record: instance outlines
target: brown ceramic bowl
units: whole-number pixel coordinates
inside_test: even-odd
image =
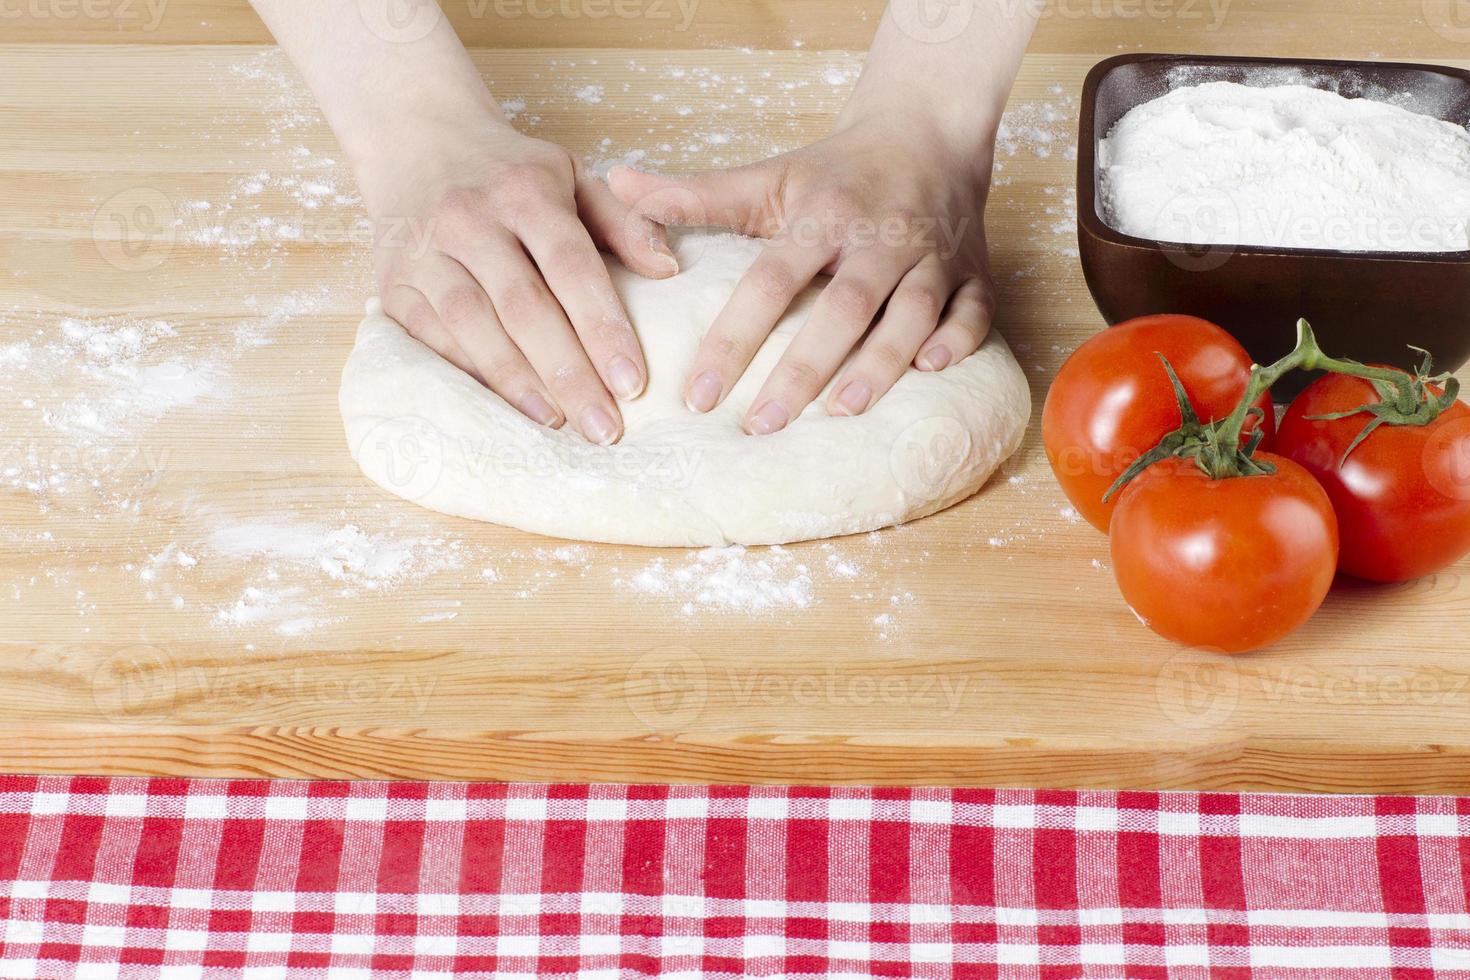
[[[1297,317],[1307,317],[1328,354],[1409,367],[1418,363],[1408,344],[1431,351],[1437,370],[1457,370],[1470,359],[1470,252],[1352,252],[1329,249],[1171,243],[1133,237],[1107,226],[1100,211],[1097,144],[1127,111],[1180,85],[1222,80],[1251,84],[1304,84],[1332,90],[1346,97],[1373,97],[1462,125],[1470,118],[1470,72],[1431,65],[1347,61],[1132,54],[1105,59],[1090,70],[1083,87],[1078,148],[1077,204],[1080,257],[1086,282],[1102,315],[1110,323],[1152,313],[1186,313],[1216,322],[1236,336],[1259,363],[1269,363],[1290,351]],[[1289,396],[1306,381],[1299,377],[1287,381],[1277,397]]]

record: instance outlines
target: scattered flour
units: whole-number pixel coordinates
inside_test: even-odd
[[[218,382],[212,363],[186,354],[187,345],[179,343],[177,330],[166,321],[108,317],[85,319],[62,318],[52,331],[41,331],[35,343],[12,346],[13,356],[24,356],[24,365],[32,381],[42,377],[76,391],[59,403],[40,409],[41,420],[52,428],[89,441],[118,435],[129,427],[152,420],[176,408],[193,403],[214,388]]]
[[[1074,96],[1064,96],[1055,99],[1044,101],[1020,101],[1011,103],[1003,115],[997,134],[997,157],[1010,158],[1024,153],[1036,158],[1044,159],[1056,156],[1069,161],[1076,159],[1076,129],[1078,102]]]
[[[244,589],[236,602],[216,611],[215,622],[221,626],[240,627],[269,626],[282,636],[298,636],[341,620],[314,614],[317,602],[304,586],[249,586]]]
[[[277,575],[282,564],[317,573],[351,588],[376,590],[432,572],[461,566],[460,542],[438,537],[401,536],[390,532],[369,533],[350,523],[339,527],[297,522],[249,522],[222,526],[211,532],[206,544],[212,554],[227,558],[262,558]]]
[[[0,432],[0,486],[35,494],[45,511],[60,497],[86,490],[113,512],[138,513],[142,495],[168,463],[169,447],[148,435],[156,422],[175,413],[214,410],[235,393],[232,364],[252,348],[268,345],[291,318],[312,313],[327,303],[323,290],[287,291],[274,297],[270,308],[236,321],[232,342],[221,343],[208,321],[189,323],[111,315],[56,317],[34,311],[0,312],[0,334],[23,338],[0,345],[0,398],[8,402]]]
[[[147,601],[165,603],[175,610],[205,609],[216,628],[268,630],[285,637],[299,637],[344,621],[357,603],[375,594],[473,575],[480,600],[491,603],[532,599],[567,578],[592,580],[597,589],[616,599],[669,603],[685,618],[713,615],[786,616],[821,603],[824,596],[840,595],[887,610],[872,620],[880,639],[887,639],[902,626],[902,613],[918,602],[912,591],[884,592],[894,572],[926,557],[891,551],[888,534],[873,534],[854,542],[826,542],[800,548],[715,548],[693,551],[666,551],[634,567],[619,567],[580,543],[502,549],[470,544],[454,533],[432,533],[413,523],[371,533],[356,525],[278,517],[267,520],[232,520],[204,511],[193,516],[211,527],[206,534],[186,547],[173,542],[128,568],[143,585]],[[415,617],[418,624],[448,624],[460,618],[462,600],[439,601]],[[220,580],[240,582],[235,599],[220,605],[199,598],[217,594]]]
[[[701,609],[752,612],[776,609],[803,609],[814,603],[812,572],[808,565],[796,559],[786,548],[778,546],[752,551],[740,546],[695,550],[689,557],[674,561],[660,557],[624,578],[615,579],[614,584],[645,595],[674,596],[686,600],[683,609],[687,616]]]
[[[1014,101],[1008,106],[998,130],[993,185],[1003,189],[1014,180],[1009,174],[1012,159],[1025,157],[1027,170],[1034,170],[1038,161],[1075,161],[1079,103],[1075,96],[1066,95],[1059,86],[1052,86],[1052,99],[1037,101]],[[1051,200],[1028,223],[1038,242],[1057,258],[1071,260],[1080,255],[1076,241],[1076,198],[1074,181],[1063,184],[1044,187],[1043,192]],[[1018,279],[1036,275],[1034,268],[1017,271],[1013,276]]]
[[[230,72],[268,106],[270,124],[266,135],[256,141],[256,147],[284,160],[283,165],[237,177],[218,198],[175,205],[174,228],[179,241],[216,250],[225,259],[245,253],[282,255],[303,240],[367,247],[372,241],[370,226],[360,210],[360,197],[351,188],[351,174],[332,157],[319,155],[299,139],[307,130],[323,125],[319,111],[278,50],[269,48],[247,61],[231,63]]]
[[[224,628],[266,628],[284,636],[298,636],[344,620],[351,600],[459,568],[464,562],[461,542],[440,537],[397,531],[369,534],[350,524],[340,526],[304,521],[283,520],[235,522],[215,518],[213,530],[187,550],[174,541],[141,562],[125,564],[122,569],[137,576],[148,602],[165,602],[174,610],[208,609],[214,625]],[[235,600],[215,606],[198,597],[217,595],[219,583],[245,577]],[[435,613],[422,622],[448,621],[455,613]]]
[[[662,555],[634,568],[613,568],[608,571],[614,591],[677,607],[681,615],[692,618],[710,615],[780,616],[820,605],[827,598],[842,596],[869,608],[882,605],[887,611],[871,620],[880,640],[888,640],[902,625],[903,613],[919,602],[911,591],[888,592],[886,588],[905,569],[928,558],[926,554],[913,555],[904,549],[892,549],[892,536],[904,533],[901,528],[867,534],[861,539],[844,539],[803,546],[719,547]]]

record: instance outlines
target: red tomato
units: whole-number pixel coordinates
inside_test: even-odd
[[[1247,388],[1252,360],[1241,345],[1223,329],[1200,318],[1165,313],[1126,321],[1094,335],[1066,360],[1052,385],[1045,404],[1042,427],[1045,450],[1062,489],[1074,507],[1097,528],[1106,532],[1116,499],[1106,504],[1101,499],[1112,483],[1141,455],[1182,424],[1177,399],[1157,353],[1169,358],[1202,422],[1208,422],[1229,416]],[[1267,437],[1261,448],[1269,449],[1275,419],[1268,395],[1260,403]],[[1252,419],[1245,434],[1259,426]]]
[[[1111,525],[1111,551],[1116,579],[1126,601],[1148,628],[1177,643],[1235,653],[1267,646],[1301,626],[1319,608],[1333,581],[1338,549],[1337,524],[1327,495],[1306,470],[1286,458],[1259,452],[1255,458],[1276,464],[1276,474],[1212,480],[1190,460],[1169,457],[1145,470],[1121,491]]]
[[[1309,417],[1345,411],[1380,400],[1369,381],[1331,373],[1318,379],[1298,395],[1283,418],[1278,443],[1279,451],[1307,468],[1324,487],[1336,511],[1341,533],[1340,570],[1355,577],[1382,582],[1406,581],[1440,570],[1470,552],[1470,408],[1458,401],[1426,427],[1381,425],[1343,461],[1345,451],[1373,417],[1363,413],[1332,421],[1310,421]]]

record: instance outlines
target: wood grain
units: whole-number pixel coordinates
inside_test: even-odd
[[[1233,54],[1254,53],[1302,57],[1392,58],[1401,60],[1463,58],[1470,40],[1470,20],[1455,0],[1178,0],[994,0],[1016,10],[1035,2],[1041,11],[1033,52],[1103,55],[1132,50]],[[868,45],[884,8],[884,0],[441,0],[441,6],[468,46],[487,48],[632,48],[636,49],[783,48],[862,50]],[[263,44],[271,39],[245,0],[14,0],[0,17],[7,42],[191,45]],[[361,0],[368,11],[410,10],[414,0]]]
[[[361,213],[329,132],[242,2],[174,0],[153,29],[28,13],[5,22],[0,67],[0,343],[53,344],[63,317],[165,319],[192,355],[217,365],[216,393],[98,442],[48,424],[43,411],[87,392],[74,370],[55,377],[9,371],[0,382],[0,449],[0,541],[0,769],[23,771],[348,777],[952,784],[1470,792],[1470,563],[1405,587],[1339,586],[1308,627],[1267,653],[1234,660],[1172,647],[1142,629],[1116,595],[1104,539],[1066,511],[1031,432],[1023,452],[974,500],[904,530],[791,548],[772,559],[812,570],[806,601],[758,612],[704,608],[685,590],[645,593],[628,585],[639,570],[688,568],[690,554],[586,545],[559,559],[559,543],[421,512],[366,485],[346,452],[335,410],[336,379],[370,284],[366,250],[349,233]],[[645,163],[676,170],[741,162],[821,136],[853,79],[879,6],[810,0],[785,4],[704,1],[684,33],[632,21],[466,19],[464,4],[445,4],[472,42],[485,76],[529,132],[564,143],[594,162],[642,151]],[[1173,13],[1129,18],[1121,0],[1104,8],[1052,7],[1013,95],[1016,125],[987,216],[1007,335],[1032,379],[1037,408],[1061,359],[1099,326],[1071,250],[1067,140],[1086,68],[1121,47],[1454,59],[1465,53],[1432,4],[1232,3],[1212,28]],[[212,552],[212,534],[253,521],[386,531],[442,562],[387,584],[340,579],[313,568]],[[292,633],[275,621],[231,626],[220,619],[250,588],[299,587],[319,626]],[[137,262],[119,262],[115,210],[144,195],[177,224]],[[221,243],[212,229],[228,216],[271,219],[305,231],[293,240]],[[49,471],[95,476],[55,490],[27,487]],[[334,189],[309,208],[303,180]],[[296,312],[262,325],[288,296]],[[239,330],[263,330],[259,345],[241,344]]]

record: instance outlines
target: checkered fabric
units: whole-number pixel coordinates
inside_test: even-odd
[[[0,777],[0,978],[248,977],[253,978],[664,976],[1391,978],[1470,976],[1470,799],[1220,794],[299,782]]]

